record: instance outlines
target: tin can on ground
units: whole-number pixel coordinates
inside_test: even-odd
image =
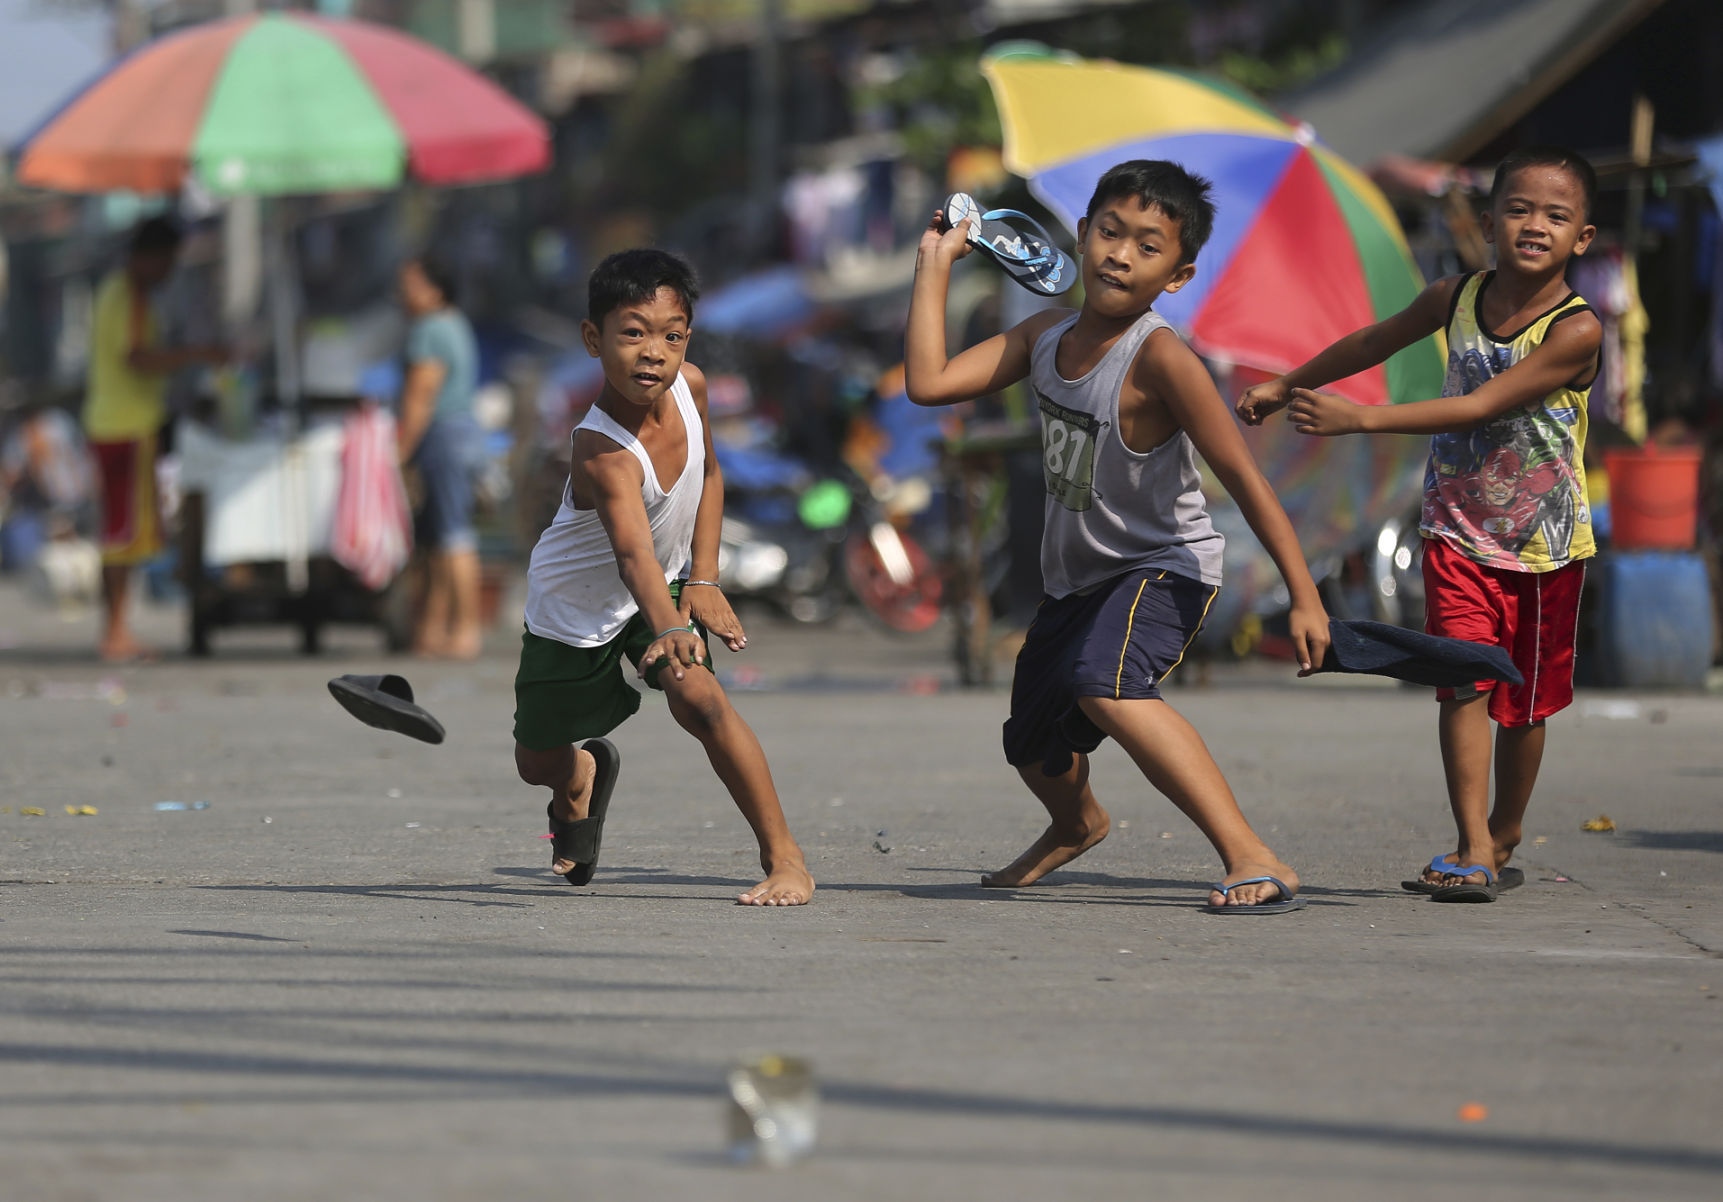
[[[726,1077],[731,1101],[727,1107],[730,1156],[736,1163],[756,1163],[775,1168],[788,1165],[811,1153],[816,1140],[818,1117],[818,1092],[809,1062],[796,1056],[764,1055],[734,1064]]]

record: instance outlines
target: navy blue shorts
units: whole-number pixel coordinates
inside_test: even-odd
[[[1183,659],[1219,589],[1154,568],[1129,572],[1084,594],[1043,599],[1016,660],[1010,714],[1003,729],[1006,760],[1017,768],[1039,763],[1047,776],[1061,775],[1071,768],[1073,754],[1093,752],[1106,737],[1079,707],[1078,698],[1154,699],[1160,696],[1160,683]]]

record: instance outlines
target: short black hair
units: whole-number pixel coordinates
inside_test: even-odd
[[[435,254],[425,253],[416,256],[409,261],[412,265],[416,266],[425,278],[440,293],[445,305],[455,305],[458,275],[453,266],[446,258]]]
[[[1584,220],[1589,223],[1594,213],[1597,188],[1596,170],[1584,157],[1563,147],[1545,145],[1526,147],[1511,152],[1502,160],[1495,173],[1488,196],[1492,209],[1499,199],[1509,179],[1522,170],[1538,167],[1554,167],[1568,172],[1581,187],[1585,205]]]
[[[133,229],[127,246],[131,255],[174,254],[183,242],[183,235],[177,223],[167,216],[152,216],[141,221]]]
[[[699,282],[693,268],[679,256],[654,248],[635,248],[615,253],[605,258],[591,274],[588,286],[588,319],[601,328],[607,314],[622,306],[643,304],[654,298],[661,289],[669,288],[676,295],[691,324],[699,291]]]
[[[1121,197],[1134,197],[1145,207],[1157,207],[1169,218],[1178,222],[1181,261],[1187,263],[1194,261],[1212,233],[1215,211],[1210,180],[1189,171],[1180,164],[1164,160],[1131,160],[1114,165],[1100,178],[1088,204],[1086,219],[1092,221],[1097,210],[1107,201]]]

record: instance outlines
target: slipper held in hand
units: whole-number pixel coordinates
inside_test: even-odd
[[[329,691],[346,710],[361,721],[370,726],[403,734],[433,744],[444,741],[445,731],[441,724],[423,708],[413,703],[413,690],[404,678],[394,675],[370,676],[344,675],[328,682]]]
[[[979,249],[987,252],[1014,281],[1037,295],[1057,295],[1068,291],[1076,281],[1076,270],[1070,258],[1054,244],[1051,237],[1041,225],[1026,214],[1013,209],[996,209],[983,212],[974,198],[965,193],[956,193],[947,198],[943,211],[946,228],[954,228],[967,218],[970,222],[967,239]]]
[[[1330,619],[1330,646],[1322,664],[1313,671],[1383,675],[1421,685],[1454,688],[1482,680],[1496,680],[1518,686],[1524,683],[1523,677],[1505,650],[1496,646],[1429,634],[1374,621]]]

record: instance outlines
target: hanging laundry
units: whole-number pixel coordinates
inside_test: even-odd
[[[1646,427],[1643,400],[1644,375],[1644,340],[1650,322],[1639,297],[1636,271],[1620,247],[1593,247],[1590,254],[1571,260],[1568,283],[1592,306],[1604,328],[1599,374],[1593,386],[1589,406],[1591,413],[1624,430],[1637,441],[1642,441]]]

